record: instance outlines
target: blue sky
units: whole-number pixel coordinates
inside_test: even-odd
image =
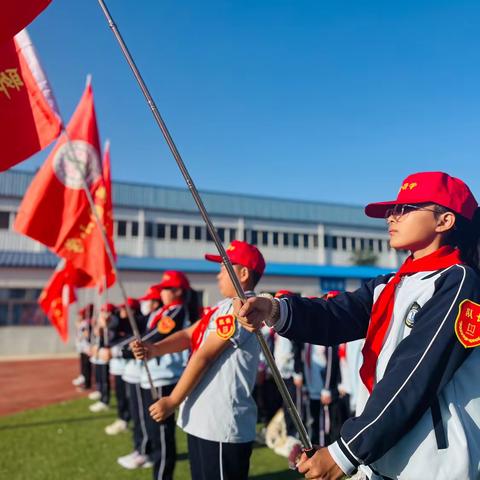
[[[479,160],[480,156],[480,5],[479,1],[443,0],[426,1],[298,0],[177,1],[169,0],[109,0],[108,4],[183,157],[199,189],[206,189],[325,201],[362,204],[394,197],[403,178],[412,171],[444,170],[466,181],[480,198]],[[64,118],[69,119],[84,88],[86,73],[92,73],[101,138],[111,138],[113,179],[184,187],[183,180],[106,22],[96,0],[55,0],[28,29],[54,90]],[[49,151],[45,151],[20,166],[31,169],[41,164]]]

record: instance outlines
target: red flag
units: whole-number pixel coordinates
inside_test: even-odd
[[[3,43],[24,28],[36,18],[51,2],[51,0],[17,0],[4,2],[3,1],[0,18],[0,43]]]
[[[24,30],[0,45],[0,129],[2,140],[2,151],[0,155],[0,171],[5,170],[31,156],[47,146],[59,135],[62,123],[50,86],[39,62],[34,48],[26,31]]]
[[[89,81],[78,106],[67,128],[70,142],[65,134],[61,136],[52,152],[30,185],[19,208],[14,227],[18,231],[44,244],[60,256],[70,261],[74,267],[87,273],[95,284],[100,284],[105,273],[104,263],[96,255],[103,250],[103,242],[83,186],[82,176],[84,177],[95,204],[96,210],[102,222],[104,217],[106,194],[100,161],[99,139],[91,86]]]
[[[116,260],[116,254],[113,237],[114,222],[113,215],[113,204],[112,197],[111,174],[110,151],[110,143],[108,140],[105,145],[103,159],[103,180],[106,194],[105,197],[103,221],[106,234],[111,251],[115,260]],[[108,288],[114,284],[116,280],[116,275],[104,247],[102,250],[105,269],[104,271],[105,278],[104,282],[100,285],[100,290],[102,291],[106,285]]]
[[[108,178],[105,178],[105,170],[103,175],[92,189],[92,194],[94,201],[96,210],[101,222],[100,227],[92,213],[90,218],[90,222],[85,231],[89,230],[89,235],[83,237],[84,253],[75,256],[72,260],[73,265],[77,268],[87,272],[92,277],[90,283],[86,286],[97,286],[101,292],[106,288],[111,287],[115,282],[116,278],[114,270],[107,254],[102,233],[100,229],[104,229],[109,246],[115,258],[115,251],[113,241],[113,221],[111,195],[109,156],[109,146],[108,143],[104,154],[103,165],[106,165]]]
[[[61,262],[40,295],[38,302],[40,306],[47,316],[52,324],[55,328],[64,342],[68,342],[68,309],[69,305],[75,302],[76,298],[73,286],[71,282],[74,271],[71,265],[66,262]]]

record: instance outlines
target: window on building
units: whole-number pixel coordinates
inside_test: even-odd
[[[374,239],[369,239],[368,242],[368,247],[370,251],[373,251],[374,249]]]
[[[162,223],[157,223],[156,226],[156,237],[159,239],[165,239],[166,235],[166,225]]]
[[[230,242],[235,239],[236,239],[236,234],[237,236],[236,229],[231,228],[233,229],[229,229],[229,242]]]
[[[206,230],[207,242],[213,242],[213,238],[208,229],[206,227]]]
[[[273,244],[274,246],[278,246],[279,244],[279,233],[277,232],[273,232]]]
[[[344,291],[345,289],[345,279],[341,278],[321,278],[320,281],[321,291],[324,293],[334,290]]]
[[[283,245],[285,246],[289,246],[290,244],[290,234],[288,233],[283,233]]]
[[[117,236],[120,237],[126,237],[127,227],[127,222],[123,220],[119,220],[118,222],[117,220]]]
[[[150,238],[154,236],[153,234],[154,226],[153,222],[149,221],[146,221],[144,226],[145,228],[145,237],[146,237]]]
[[[170,225],[170,239],[175,240],[178,238],[178,226],[176,225]]]
[[[348,250],[347,249],[347,237],[341,237],[341,249],[344,251]]]
[[[363,251],[365,250],[365,239],[361,238],[363,239],[360,239],[360,250]]]
[[[268,246],[269,242],[268,241],[268,232],[265,231],[261,232],[262,244],[262,245],[267,246]]]
[[[220,239],[222,243],[225,242],[225,229],[226,228],[221,227],[217,228],[217,232]]]
[[[254,230],[252,230],[250,231],[251,239],[250,243],[254,245],[257,245],[258,243],[258,231]]]
[[[9,222],[10,212],[2,211],[0,211],[0,229],[8,229],[9,227]]]
[[[182,239],[183,238],[185,240],[189,240],[190,238],[190,226],[188,225],[183,225]]]
[[[139,231],[139,225],[138,221],[132,221],[131,226],[131,236],[134,237],[138,237]]]
[[[299,246],[299,235],[298,233],[294,233],[293,236],[293,246],[296,248],[300,247]]]
[[[313,242],[314,248],[318,248],[319,246],[319,236],[316,234],[314,234],[313,237]]]
[[[303,246],[304,248],[308,248],[309,244],[309,236],[306,234],[304,234],[302,235],[303,239]]]
[[[356,250],[357,248],[357,240],[356,238],[352,238],[351,240],[352,244],[352,250]]]
[[[39,289],[0,289],[0,326],[43,326],[51,324],[38,305],[37,300],[41,292]]]
[[[338,237],[336,236],[329,235],[325,235],[324,240],[326,249],[327,248],[337,250],[338,246]]]
[[[383,251],[383,242],[382,240],[378,240],[378,251],[381,252]]]
[[[202,227],[198,226],[195,226],[194,229],[194,234],[195,240],[200,241],[203,239],[202,231]]]

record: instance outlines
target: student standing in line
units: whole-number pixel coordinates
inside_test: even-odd
[[[217,277],[220,292],[224,298],[207,315],[187,329],[182,330],[155,344],[135,342],[131,345],[137,358],[152,358],[192,347],[192,354],[182,375],[170,395],[160,399],[150,407],[150,414],[156,421],[162,421],[171,416],[177,407],[181,406],[177,423],[188,435],[189,460],[192,480],[247,480],[249,464],[256,427],[257,411],[252,395],[257,372],[260,348],[255,336],[241,327],[232,313],[232,300],[237,293],[223,264]],[[259,250],[254,246],[245,242],[234,240],[227,249],[227,254],[233,265],[234,270],[247,296],[251,296],[265,269],[265,262]],[[223,260],[217,255],[206,255],[207,260],[219,263]]]
[[[285,337],[327,345],[333,345],[365,337],[356,416],[345,421],[338,441],[317,451],[309,460],[304,454],[297,470],[308,478],[338,479],[360,468],[372,478],[458,480],[478,478],[480,471],[480,382],[476,381],[480,359],[480,288],[478,250],[480,229],[478,204],[465,182],[441,172],[423,172],[408,176],[401,186],[396,200],[371,204],[366,207],[366,215],[377,218],[386,217],[392,248],[411,251],[410,255],[395,274],[381,276],[367,283],[355,292],[341,294],[329,301],[294,298],[275,300],[257,298],[248,300],[245,305],[236,304],[241,323],[249,330],[259,329],[264,320]]]

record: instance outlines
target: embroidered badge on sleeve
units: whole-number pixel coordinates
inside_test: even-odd
[[[216,333],[218,337],[224,340],[227,340],[232,337],[235,332],[235,319],[234,315],[226,315],[217,317],[215,321],[216,321]]]
[[[163,316],[159,321],[157,325],[157,329],[159,333],[163,334],[167,334],[171,332],[174,328],[176,324],[174,320],[171,318],[167,316]]]
[[[461,302],[455,324],[455,332],[462,345],[467,348],[475,347],[480,345],[480,304],[479,304],[467,299]]]

